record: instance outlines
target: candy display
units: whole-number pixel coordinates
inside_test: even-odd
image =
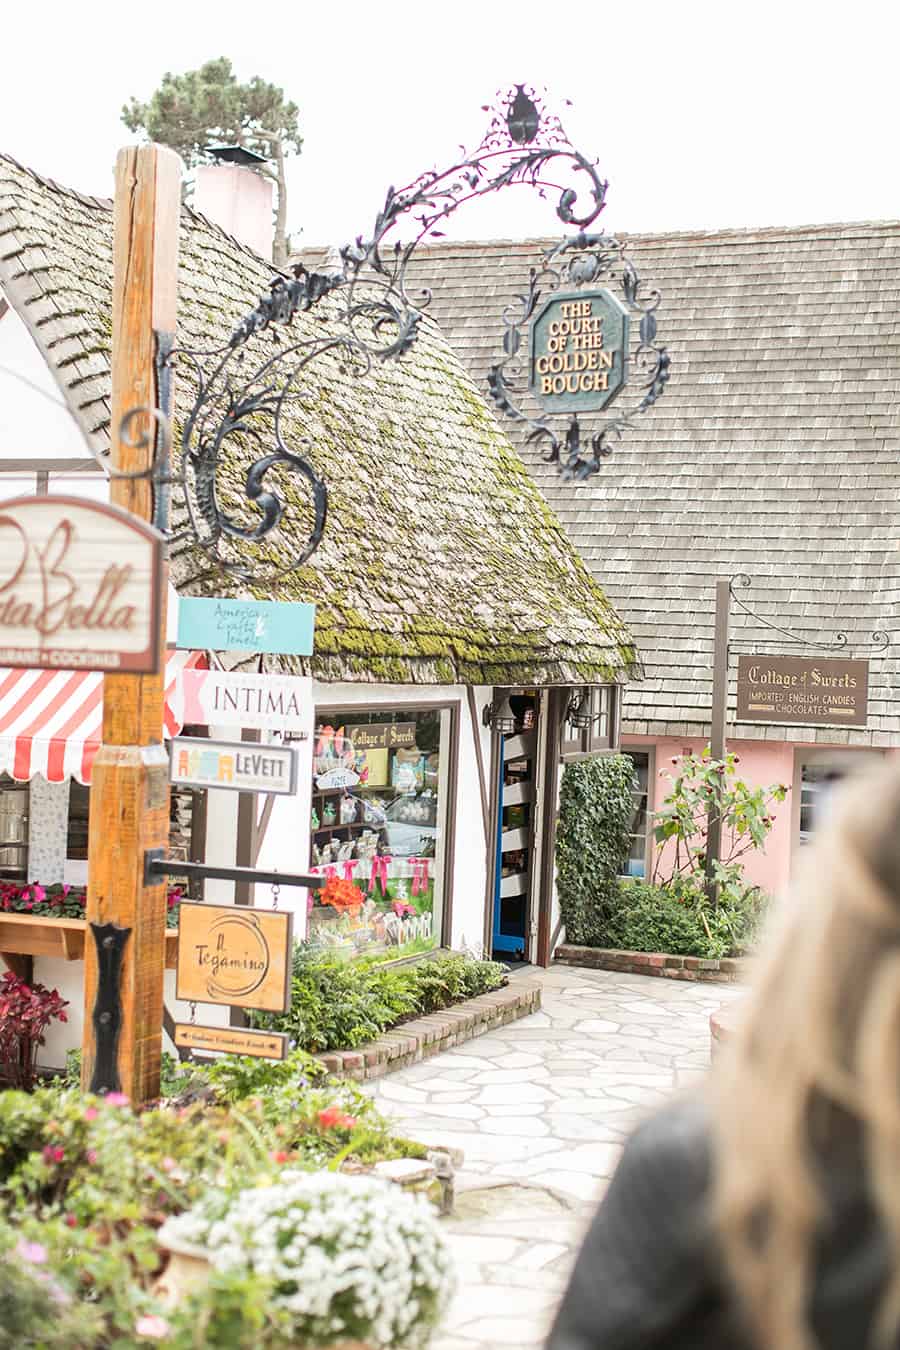
[[[438,878],[435,864],[441,819],[439,799],[441,712],[393,713],[380,720],[377,714],[341,712],[317,726],[313,760],[311,868],[329,887],[312,894],[308,939],[351,956],[398,950],[427,951],[439,941],[434,915]]]

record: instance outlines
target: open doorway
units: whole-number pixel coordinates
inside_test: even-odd
[[[513,716],[513,725],[497,736],[495,795],[495,823],[491,941],[491,954],[499,960],[521,962],[531,960],[531,926],[532,888],[536,884],[535,839],[536,782],[538,751],[538,697],[536,691],[510,691],[509,703]]]

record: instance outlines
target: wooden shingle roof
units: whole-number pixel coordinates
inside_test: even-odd
[[[341,370],[337,359],[323,359],[313,397],[293,403],[285,415],[285,441],[309,443],[308,455],[330,490],[329,518],[322,544],[309,563],[265,591],[266,598],[314,601],[318,606],[314,657],[309,664],[290,658],[268,658],[271,664],[335,680],[518,685],[618,680],[637,669],[631,637],[572,546],[463,367],[432,322],[402,361],[380,364],[359,380]],[[109,446],[112,204],[67,190],[0,156],[0,286],[30,330],[95,451]],[[222,347],[235,326],[269,289],[272,267],[186,207],[181,229],[178,343],[193,350]],[[183,549],[172,558],[173,581],[184,594],[240,594],[237,584],[204,578],[209,566],[199,550]],[[190,365],[180,362],[176,379],[176,421],[182,420],[195,396]],[[225,506],[240,498],[241,467],[226,461],[218,487]],[[294,320],[296,328],[328,324],[328,304]],[[297,544],[285,527],[278,545],[286,562]],[[271,333],[251,340],[271,344]]]
[[[715,577],[747,573],[753,585],[738,596],[767,621],[811,641],[833,641],[841,631],[849,637],[845,654],[871,658],[868,728],[857,730],[736,725],[737,737],[887,745],[900,737],[900,428],[900,223],[888,223],[621,237],[647,288],[660,288],[659,333],[671,352],[671,380],[662,399],[622,440],[597,477],[578,487],[564,483],[524,445],[524,434],[514,422],[505,425],[549,503],[636,637],[646,677],[625,693],[624,730],[636,734],[687,736],[708,733]],[[547,241],[440,244],[423,247],[412,280],[434,287],[431,312],[482,391],[489,366],[499,358],[503,309],[524,286]],[[732,634],[743,650],[827,656],[825,649],[786,647],[782,636],[735,609]],[[873,630],[887,630],[892,645],[880,655],[869,644]]]

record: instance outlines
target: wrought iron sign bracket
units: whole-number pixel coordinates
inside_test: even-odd
[[[144,852],[144,885],[153,885],[170,876],[204,879],[212,879],[314,889],[320,889],[324,883],[321,876],[314,874],[296,874],[270,870],[236,866],[232,867],[182,861],[164,857],[165,849],[151,849]]]
[[[729,588],[731,597],[739,608],[757,623],[779,635],[777,644],[781,647],[805,647],[825,651],[845,651],[849,648],[867,647],[876,652],[883,652],[890,646],[891,638],[885,630],[873,630],[867,643],[856,639],[851,643],[846,631],[837,631],[831,640],[818,640],[806,638],[779,626],[755,612],[736,594],[735,587],[748,588],[752,585],[752,578],[744,573],[739,573],[730,579]],[[757,648],[764,639],[758,640],[729,638],[729,649],[738,647]]]
[[[147,445],[155,437],[155,456],[147,475],[154,484],[154,524],[168,530],[170,487],[179,487],[185,520],[169,541],[202,550],[213,568],[239,582],[269,586],[306,563],[323,539],[329,497],[307,438],[298,434],[295,413],[323,398],[322,381],[338,373],[360,380],[379,362],[400,357],[415,343],[431,290],[413,290],[407,270],[421,241],[443,237],[442,223],[467,203],[511,187],[525,187],[552,201],[557,220],[572,232],[549,248],[503,316],[503,354],[486,375],[489,394],[499,411],[530,426],[529,442],[568,479],[580,481],[596,473],[633,420],[659,400],[670,377],[670,354],[657,340],[658,290],[644,295],[637,272],[614,235],[588,233],[604,207],[608,184],[593,161],[577,150],[537,89],[517,84],[488,107],[488,129],[473,153],[463,152],[449,168],[428,170],[401,189],[389,188],[369,236],[358,235],[318,272],[295,266],[291,277],[279,275],[222,346],[212,350],[177,348],[171,333],[157,333],[157,408],[128,409],[118,428],[120,440]],[[182,427],[179,464],[170,465],[172,367],[182,363],[191,369],[196,396]],[[297,316],[316,309],[329,296],[328,324],[293,325]],[[411,225],[411,239],[404,244],[391,234],[400,223]],[[156,429],[134,431],[137,417],[154,419]],[[637,320],[636,342],[629,338],[631,316]],[[313,377],[322,357],[323,380]],[[621,300],[606,283],[617,283]],[[612,415],[606,406],[620,398]],[[629,384],[634,397],[621,397]]]

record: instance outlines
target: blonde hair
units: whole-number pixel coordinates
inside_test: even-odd
[[[805,856],[799,884],[782,905],[733,1042],[724,1049],[713,1075],[714,1223],[722,1241],[726,1268],[760,1345],[785,1350],[811,1350],[816,1343],[808,1321],[815,1239],[828,1208],[822,1182],[826,1166],[835,1162],[867,1174],[872,1201],[888,1242],[891,1274],[874,1320],[874,1345],[893,1345],[900,1325],[900,859],[900,764],[887,764],[848,785]]]

